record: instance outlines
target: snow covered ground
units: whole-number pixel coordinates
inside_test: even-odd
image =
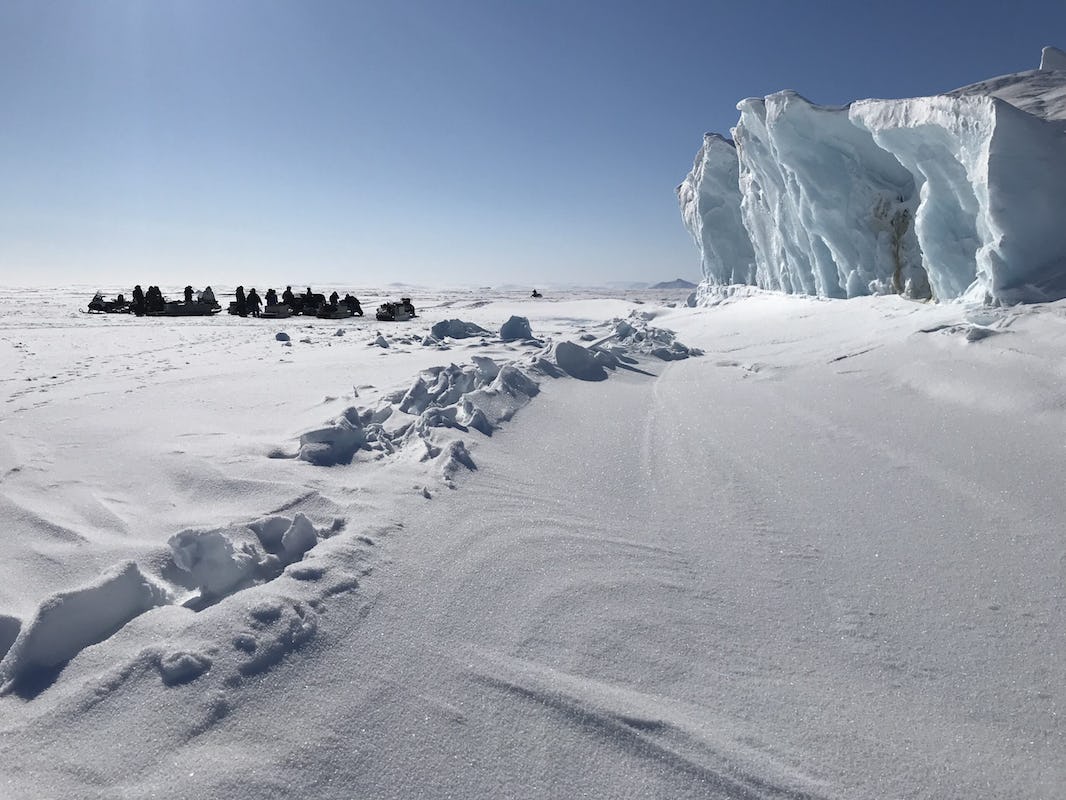
[[[534,301],[523,292],[409,291],[421,315],[412,321],[204,318],[151,319],[81,314],[93,290],[0,290],[0,685],[0,793],[6,798],[364,797],[1057,798],[1065,787],[1066,500],[1061,487],[1066,441],[1066,303],[995,309],[877,297],[838,302],[744,291],[710,308],[685,308],[683,291],[552,294]],[[368,312],[393,293],[356,288]]]

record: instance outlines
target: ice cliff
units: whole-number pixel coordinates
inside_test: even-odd
[[[898,100],[862,100],[840,108],[815,105],[790,90],[739,102],[740,119],[730,139],[707,134],[690,173],[677,189],[682,217],[700,252],[704,277],[701,293],[729,284],[749,284],[772,290],[839,298],[891,291],[921,298],[978,300],[988,302],[1033,302],[1066,297],[1066,230],[1062,210],[1066,204],[1066,53],[1045,47],[1040,69],[1004,76],[938,96]]]

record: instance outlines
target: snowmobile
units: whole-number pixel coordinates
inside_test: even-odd
[[[131,309],[129,302],[125,300],[123,296],[119,295],[115,300],[105,300],[100,292],[97,292],[88,305],[87,313],[130,313]]]
[[[377,321],[406,321],[416,316],[414,307],[409,298],[402,298],[400,302],[387,302],[378,307],[376,314]]]

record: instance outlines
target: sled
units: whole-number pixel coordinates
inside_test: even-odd
[[[285,304],[274,304],[267,306],[261,313],[261,317],[271,319],[282,319],[290,317],[293,313],[291,308]]]
[[[328,319],[347,319],[355,314],[345,306],[339,306],[336,308],[331,308],[327,305],[319,308],[316,314],[317,318]]]
[[[221,312],[221,307],[217,304],[210,304],[197,301],[188,304],[182,301],[168,301],[162,310],[147,311],[147,316],[165,316],[169,317],[188,316],[209,316]]]

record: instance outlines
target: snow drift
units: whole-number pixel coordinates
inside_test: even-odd
[[[1051,67],[970,86],[949,95],[899,100],[864,100],[842,107],[819,106],[790,91],[741,101],[732,142],[714,134],[707,135],[691,172],[677,189],[683,220],[700,251],[704,280],[701,293],[720,285],[749,284],[772,290],[837,298],[893,292],[918,298],[957,299],[1011,303],[1066,298],[1066,232],[1055,211],[1066,201],[1066,142],[1061,133],[1066,81],[1062,54],[1047,47],[1042,63]]]

